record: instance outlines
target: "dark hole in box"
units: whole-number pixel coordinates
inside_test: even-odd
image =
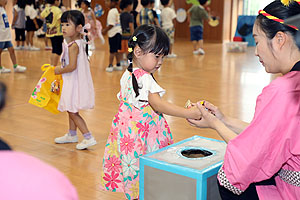
[[[184,157],[191,158],[199,158],[209,156],[213,154],[209,151],[201,149],[187,149],[189,150],[185,150],[181,151],[181,153]]]

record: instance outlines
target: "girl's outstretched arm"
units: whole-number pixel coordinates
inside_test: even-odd
[[[201,115],[200,111],[195,107],[194,107],[187,109],[183,107],[178,106],[169,102],[165,101],[160,97],[158,93],[150,93],[149,91],[148,99],[150,106],[156,111],[160,113],[161,113],[173,116],[185,118],[200,119]]]
[[[55,70],[55,74],[61,74],[71,72],[75,70],[77,66],[77,59],[79,52],[79,48],[75,41],[71,46],[70,45],[68,49],[69,51],[69,65],[63,68],[60,66],[56,66]]]

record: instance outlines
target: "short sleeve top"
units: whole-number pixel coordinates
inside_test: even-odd
[[[31,20],[32,20],[36,18],[37,16],[37,12],[34,8],[33,5],[29,6],[31,5],[26,5],[25,10],[25,14],[26,18],[28,15]]]
[[[139,109],[149,104],[148,99],[149,92],[152,93],[158,93],[161,97],[165,94],[165,90],[161,87],[160,87],[151,74],[139,68],[135,68],[134,67],[133,72],[137,80],[139,88],[139,96],[136,97],[136,95],[133,88],[132,81],[132,73],[127,70],[124,73],[120,81],[121,87],[121,89],[117,96],[120,101],[124,101],[134,106]]]
[[[107,26],[111,25],[113,26],[108,32],[108,37],[113,37],[118,33],[120,33],[121,35],[122,31],[120,21],[120,15],[117,8],[113,8],[109,10],[107,18]]]

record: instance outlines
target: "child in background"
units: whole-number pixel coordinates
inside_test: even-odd
[[[11,72],[11,70],[6,68],[1,65],[1,55],[3,50],[7,48],[9,52],[11,60],[13,64],[14,72],[24,72],[26,71],[26,67],[21,66],[17,64],[16,59],[16,58],[13,46],[11,42],[11,35],[10,28],[7,15],[4,7],[6,6],[7,2],[7,0],[0,0],[0,17],[1,15],[0,22],[0,74],[3,73],[7,73]]]
[[[15,40],[17,45],[15,48],[15,50],[19,50],[24,49],[25,35],[25,21],[26,23],[25,16],[25,12],[24,10],[26,5],[24,0],[17,0],[16,3],[13,8],[13,17],[12,28],[16,29],[15,30]]]
[[[77,128],[80,130],[84,138],[82,142],[76,145],[76,148],[80,150],[85,149],[96,144],[98,144],[88,129],[84,119],[79,115],[79,110],[89,109],[93,109],[95,99],[93,83],[88,58],[86,41],[81,38],[81,34],[85,32],[85,20],[83,14],[77,10],[71,10],[63,13],[61,17],[62,29],[65,40],[63,44],[63,53],[61,59],[62,66],[58,66],[54,69],[56,74],[62,74],[63,82],[63,86],[59,103],[58,110],[62,112],[67,111],[69,118],[69,132],[61,137],[55,138],[55,142],[59,144],[66,143],[71,143],[78,142],[77,131],[76,133]]]
[[[122,34],[121,49],[119,52],[120,53],[123,55],[123,60],[122,58],[121,63],[123,62],[125,64],[122,64],[128,66],[127,63],[128,42],[128,40],[134,31],[133,16],[129,13],[131,12],[133,7],[133,3],[132,0],[121,0],[120,4],[120,8],[122,11],[122,13],[120,15],[121,26],[122,30]]]
[[[134,31],[137,27],[137,22],[136,21],[138,13],[136,10],[136,9],[138,5],[138,0],[133,0],[133,8],[131,12],[129,12],[133,15],[134,25]]]
[[[60,56],[62,53],[63,34],[61,28],[61,24],[60,20],[62,13],[59,7],[58,7],[60,3],[60,0],[47,0],[47,3],[51,5],[47,7],[42,11],[41,16],[41,17],[46,19],[46,23],[47,27],[46,37],[50,38],[52,46],[52,52],[50,64],[54,66],[57,66],[59,62]]]
[[[116,8],[118,5],[118,0],[106,0],[105,2],[107,7],[111,8],[110,9],[107,16],[107,26],[102,31],[103,35],[108,34],[109,43],[110,51],[109,60],[109,64],[107,68],[106,69],[107,72],[111,72],[114,70],[120,71],[122,70],[122,66],[120,65],[121,55],[121,54],[117,52],[121,49],[121,35],[122,31],[120,23],[120,15],[118,9]],[[116,67],[113,67],[113,61],[115,57],[117,62],[117,63]]]
[[[139,198],[139,156],[152,152],[169,145],[173,143],[172,135],[163,114],[186,118],[190,117],[196,119],[200,118],[200,112],[193,108],[187,109],[175,105],[166,101],[161,98],[165,92],[154,79],[153,73],[161,67],[163,61],[163,57],[169,53],[169,41],[168,37],[162,29],[153,25],[141,25],[134,32],[128,43],[129,49],[128,59],[130,60],[130,65],[121,78],[121,89],[117,96],[120,101],[119,110],[112,121],[112,125],[105,149],[103,161],[103,170],[101,182],[101,188],[106,190],[125,193],[126,198],[131,200]]]
[[[157,25],[155,26],[161,27],[160,24],[157,13],[156,12],[153,8],[154,8],[155,4],[155,0],[149,0],[149,8],[152,12],[154,19],[154,25]]]
[[[45,46],[45,50],[52,50],[52,48],[53,47],[49,46],[49,39],[50,38],[46,37],[47,27],[46,19],[43,19],[43,22],[42,29],[45,34],[44,41]],[[51,6],[51,5],[47,3],[45,4],[41,4],[40,6],[41,14],[45,8]]]
[[[190,29],[191,39],[193,46],[193,54],[197,55],[198,54],[204,55],[205,53],[205,51],[203,49],[203,21],[205,20],[209,20],[209,15],[203,6],[205,6],[208,2],[208,0],[198,0],[200,4],[201,5],[193,5],[188,11],[188,18]]]
[[[34,46],[33,45],[33,40],[34,32],[39,29],[39,27],[37,21],[37,12],[34,7],[35,0],[26,0],[25,12],[26,20],[26,32],[27,30],[26,37],[26,42],[27,46],[26,49],[34,51],[37,51],[41,49]]]
[[[153,11],[148,8],[149,6],[150,1],[148,0],[141,0],[141,3],[143,7],[138,14],[137,19],[137,26],[143,25],[146,24],[154,24],[154,17],[152,12]]]
[[[170,5],[169,2],[171,0],[161,0],[161,3],[164,7],[161,12],[162,29],[165,31],[168,36],[170,40],[170,54],[166,56],[169,58],[176,58],[177,56],[177,55],[173,53],[173,49],[175,30],[176,18],[176,14],[174,10],[168,6]]]
[[[91,28],[87,29],[89,33],[89,39],[91,44],[90,47],[91,50],[94,50],[95,48],[94,40],[97,36],[97,29],[96,22],[97,20],[95,15],[93,11],[90,7],[90,2],[86,0],[83,0],[81,3],[81,8],[85,18],[85,23],[88,24],[88,22],[91,26]]]

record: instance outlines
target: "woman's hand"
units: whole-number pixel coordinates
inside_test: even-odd
[[[216,116],[214,117],[216,117],[223,122],[225,121],[225,115],[217,108],[219,107],[214,106],[214,105],[207,101],[202,101],[204,102],[203,105],[207,110],[208,108],[208,111],[214,115]]]
[[[220,116],[225,116],[217,109],[218,108],[207,102],[204,102],[204,105],[199,102],[196,103],[198,104],[192,104],[196,106],[200,112],[202,117],[201,116],[200,120],[188,119],[186,120],[191,124],[189,125],[194,126],[200,128],[209,128],[216,129],[217,123],[220,121],[217,115]],[[208,107],[205,106],[207,103]]]

